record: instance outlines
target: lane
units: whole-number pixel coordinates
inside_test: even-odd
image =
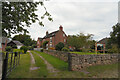
[[[29,50],[28,52],[30,53],[31,59],[31,65],[30,70],[36,70],[40,68],[41,67],[35,67],[35,60],[31,52]]]
[[[35,53],[42,59],[47,66],[47,68],[50,74],[51,73],[58,72],[60,71],[55,68],[46,60],[39,54],[35,52],[33,53]]]

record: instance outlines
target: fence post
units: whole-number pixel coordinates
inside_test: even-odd
[[[71,60],[72,62],[71,54],[72,53],[68,53],[68,70],[71,71],[72,71],[72,63]]]
[[[10,67],[10,71],[12,71],[12,67],[13,55],[13,51],[11,54],[11,58]]]
[[[15,68],[15,52],[14,55],[14,59],[13,68]]]
[[[19,64],[20,60],[20,51],[19,53],[18,64],[19,66],[20,62]]]
[[[2,80],[4,80],[6,78],[7,72],[8,60],[8,55],[9,53],[7,51],[6,55],[5,60],[4,58],[3,65],[2,76]]]

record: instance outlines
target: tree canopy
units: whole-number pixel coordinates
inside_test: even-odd
[[[3,36],[7,36],[10,37],[12,33],[13,34],[19,33],[21,32],[28,33],[28,30],[24,28],[26,27],[24,26],[29,27],[30,27],[31,23],[35,23],[37,20],[41,26],[44,26],[43,21],[42,23],[41,19],[44,19],[45,16],[47,16],[49,21],[52,21],[51,15],[50,15],[46,9],[46,8],[43,3],[44,2],[26,2],[27,1],[25,0],[25,2],[9,2],[8,0],[4,1],[6,2],[2,2],[2,23],[1,21],[2,25],[2,34]],[[41,18],[39,19],[37,14],[34,12],[37,11],[37,6],[40,5],[43,7],[44,7],[45,11],[45,12]]]
[[[31,39],[30,35],[22,34],[24,35],[20,34],[18,35],[16,35],[11,39],[19,41],[25,45],[26,46],[33,46],[33,48],[35,44],[36,46],[36,41]]]
[[[85,35],[82,33],[79,34],[75,35],[70,35],[68,36],[67,45],[74,47],[75,47],[76,50],[79,50],[80,48],[87,47],[85,48],[90,47],[89,45],[93,43],[91,43],[92,41],[92,36],[94,35],[90,34]]]
[[[107,47],[109,47],[107,48],[112,50],[110,51],[117,52],[119,51],[120,53],[120,23],[118,23],[112,27],[113,31],[110,32],[110,37],[108,41]]]

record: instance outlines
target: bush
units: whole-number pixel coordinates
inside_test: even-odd
[[[61,51],[64,46],[65,45],[61,42],[59,42],[55,47],[56,50]]]
[[[66,52],[70,51],[68,48],[64,47],[63,46],[62,51],[66,51]]]
[[[42,52],[43,52],[43,49],[39,50]]]
[[[21,50],[25,51],[23,52],[26,53],[28,49],[27,46],[23,46],[19,49]]]
[[[28,50],[33,50],[33,47],[32,46],[28,46]]]
[[[10,46],[8,46],[4,49],[7,49],[5,50],[9,52],[12,51],[12,47]]]
[[[24,51],[19,49],[14,49],[13,52],[17,52],[24,53]]]

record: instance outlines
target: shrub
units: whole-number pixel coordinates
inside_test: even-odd
[[[44,41],[43,44],[43,48],[46,49],[46,43],[47,45],[49,41]]]
[[[43,49],[39,50],[42,52],[43,52]]]
[[[14,49],[13,52],[17,52],[24,53],[24,51],[19,49]]]
[[[68,48],[64,47],[63,46],[62,51],[66,51],[66,52],[70,51]]]
[[[65,45],[61,42],[59,42],[55,47],[56,50],[61,51],[64,46]]]
[[[23,52],[26,53],[28,49],[27,46],[23,46],[19,49],[21,50],[25,51]]]
[[[33,50],[33,46],[28,46],[28,50]]]
[[[6,48],[6,52],[7,50],[8,52],[12,51],[12,47],[11,46],[7,46]]]

